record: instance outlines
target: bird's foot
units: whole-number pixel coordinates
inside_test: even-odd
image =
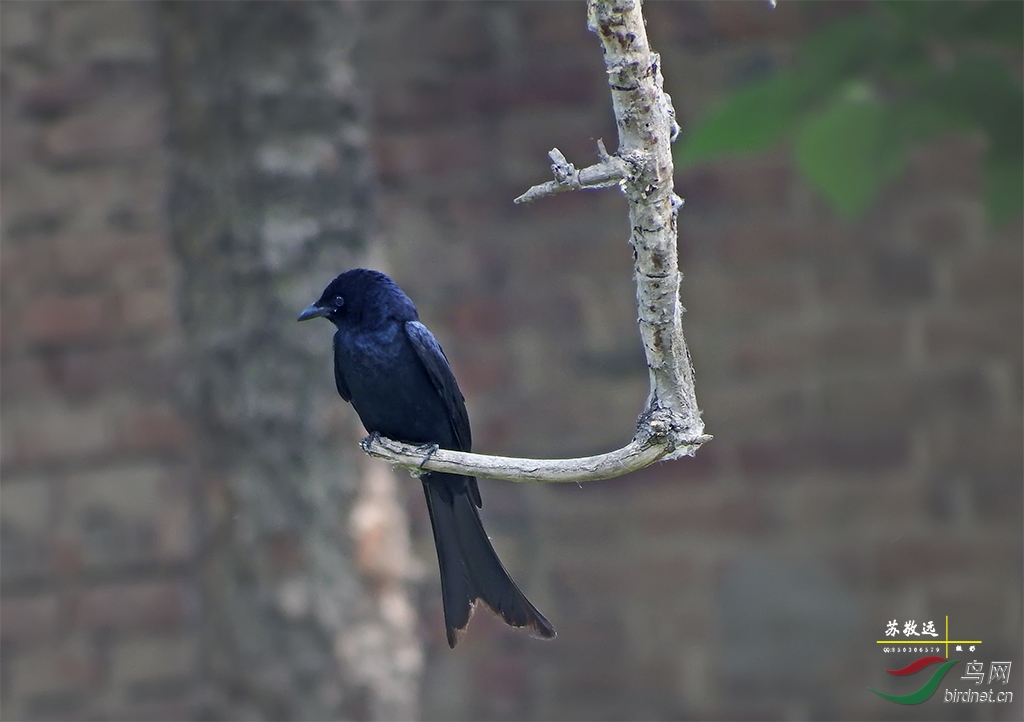
[[[374,431],[367,436],[360,440],[360,448],[365,452],[369,452],[371,446],[379,442],[381,438],[381,433]]]
[[[417,447],[416,452],[424,454],[424,458],[420,461],[419,467],[422,471],[424,465],[439,448],[438,443],[428,443]]]

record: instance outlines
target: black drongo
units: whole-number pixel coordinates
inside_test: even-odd
[[[353,269],[334,278],[317,301],[303,311],[298,321],[324,316],[338,328],[334,337],[334,371],[338,393],[353,406],[367,431],[400,441],[469,452],[472,436],[464,400],[441,347],[428,329],[420,323],[414,303],[384,273],[365,269]],[[447,641],[453,649],[465,630],[477,600],[481,600],[512,627],[526,627],[542,638],[554,638],[554,628],[520,591],[501,564],[482,525],[478,510],[482,503],[476,478],[432,472],[421,475],[439,562]]]

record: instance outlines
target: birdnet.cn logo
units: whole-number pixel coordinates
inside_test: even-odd
[[[902,624],[896,619],[886,622],[884,639],[876,641],[893,662],[887,665],[887,674],[900,679],[887,686],[894,688],[892,694],[869,688],[871,692],[890,702],[903,705],[919,704],[931,698],[948,674],[962,660],[950,657],[950,647],[957,656],[972,656],[972,661],[966,662],[960,686],[945,688],[941,697],[944,703],[1008,703],[1013,701],[1013,691],[999,689],[1009,683],[1012,661],[989,661],[986,674],[985,662],[976,658],[983,640],[950,639],[948,614],[945,618],[944,634],[941,638],[934,621],[907,620]],[[918,673],[937,665],[926,677]]]

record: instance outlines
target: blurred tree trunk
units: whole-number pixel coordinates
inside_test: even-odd
[[[405,520],[391,473],[364,460],[356,449],[357,430],[334,389],[328,324],[298,326],[296,316],[335,274],[366,258],[372,213],[372,183],[361,102],[353,81],[350,53],[358,30],[357,8],[349,2],[193,3],[162,3],[159,16],[169,92],[170,206],[172,234],[181,265],[181,309],[192,382],[182,398],[198,429],[197,488],[204,519],[198,572],[203,578],[205,717],[228,719],[412,719],[415,715],[421,653],[408,589],[412,566]]]

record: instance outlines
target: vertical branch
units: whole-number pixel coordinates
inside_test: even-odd
[[[644,416],[652,420],[672,446],[664,459],[691,454],[695,448],[687,442],[703,434],[703,426],[696,400],[692,367],[682,328],[682,308],[678,295],[681,278],[677,257],[677,214],[683,202],[674,192],[671,145],[679,131],[670,97],[664,90],[659,55],[650,48],[639,0],[588,0],[588,26],[601,38],[619,139],[617,155],[629,167],[621,186],[628,201],[637,288],[638,320],[649,370],[650,392]]]
[[[679,300],[680,275],[677,256],[677,214],[683,202],[674,192],[671,145],[679,131],[670,97],[664,91],[659,56],[649,46],[639,0],[588,0],[588,25],[601,39],[619,137],[619,150],[611,156],[599,140],[597,164],[578,170],[556,148],[550,152],[554,180],[534,186],[514,200],[524,204],[558,192],[619,186],[628,199],[638,307],[638,322],[649,371],[650,393],[633,439],[623,448],[597,456],[568,459],[526,459],[491,456],[446,450],[425,453],[422,448],[375,436],[362,440],[365,452],[414,471],[428,470],[516,481],[555,482],[581,482],[621,476],[659,461],[691,455],[707,440],[696,399],[692,366],[682,329],[683,309]]]

